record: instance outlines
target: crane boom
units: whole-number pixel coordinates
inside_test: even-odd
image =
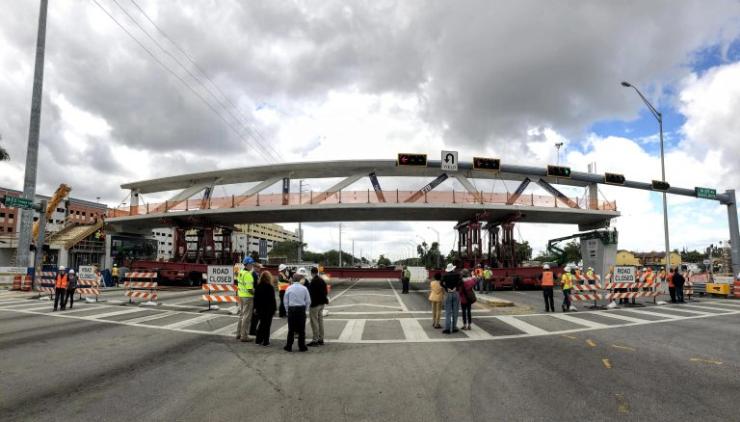
[[[63,183],[57,189],[48,203],[47,208],[45,211],[45,215],[40,218],[46,218],[45,216],[51,215],[63,198],[64,199],[70,192],[72,188]],[[39,228],[39,221],[35,221],[33,227],[33,235],[32,239],[37,239]]]

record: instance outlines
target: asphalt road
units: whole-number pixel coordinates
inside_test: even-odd
[[[632,312],[631,318],[645,318],[646,324],[568,331],[549,331],[546,335],[526,335],[467,341],[327,342],[326,346],[303,353],[281,351],[284,340],[278,337],[270,348],[235,342],[231,337],[122,324],[116,321],[90,319],[97,312],[110,313],[109,308],[90,304],[76,304],[79,317],[52,315],[44,310],[23,311],[49,304],[7,294],[0,297],[0,420],[127,420],[401,421],[580,420],[740,420],[740,312],[740,306],[706,299],[690,308],[669,307],[651,308],[648,312],[671,314],[670,320]],[[331,311],[330,319],[377,318],[377,314],[362,315],[368,304],[390,314],[389,320],[427,317],[413,313],[423,305],[424,292],[401,297],[381,284],[348,289],[335,287],[334,297],[345,291],[332,305],[349,304]],[[487,313],[482,308],[476,314],[481,328],[497,336],[498,309]],[[607,325],[606,317],[580,312],[570,315]],[[520,317],[549,330],[542,314]],[[541,292],[522,292],[523,302],[537,303]],[[171,297],[185,300],[198,292],[174,292]],[[407,311],[391,308],[403,302]],[[116,313],[127,306],[115,305]],[[185,307],[176,312],[192,313]]]

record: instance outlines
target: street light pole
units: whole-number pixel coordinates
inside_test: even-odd
[[[32,96],[28,143],[25,170],[23,197],[33,201],[35,196],[41,112],[45,51],[46,25],[48,4],[48,0],[41,0],[38,27]],[[29,267],[29,253],[31,241],[34,209],[21,209],[20,229],[16,257],[16,265],[22,267]]]
[[[620,83],[624,87],[633,88],[648,108],[651,113],[658,122],[659,126],[660,147],[661,169],[661,180],[665,182],[664,148],[663,129],[663,124],[662,113],[657,110],[645,97],[638,88],[628,82],[624,81]],[[662,192],[663,206],[664,231],[665,249],[665,265],[666,271],[670,271],[670,256],[669,235],[667,206],[667,196],[666,192]]]

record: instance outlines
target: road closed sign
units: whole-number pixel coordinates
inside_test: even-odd
[[[80,266],[79,269],[78,274],[78,278],[81,280],[95,280],[96,278],[95,271],[95,267],[93,266]]]
[[[228,265],[209,265],[207,272],[207,280],[208,284],[233,284],[233,267]]]
[[[627,266],[616,266],[614,269],[614,277],[613,281],[616,283],[635,283],[636,279],[636,271],[635,267]]]

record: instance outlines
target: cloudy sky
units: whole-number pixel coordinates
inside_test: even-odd
[[[623,172],[628,178],[647,181],[661,178],[657,124],[634,91],[619,86],[623,79],[637,85],[664,115],[667,178],[673,186],[740,189],[740,2],[736,1],[437,1],[296,2],[246,1],[52,0],[49,8],[38,192],[49,194],[62,182],[70,184],[76,197],[101,200],[113,206],[126,200],[120,183],[168,175],[271,163],[341,159],[394,158],[396,153],[416,151],[436,157],[441,149],[459,149],[462,160],[477,155],[497,156],[509,163],[543,165],[557,161],[555,142],[564,142],[560,161],[579,171],[594,161],[599,171]],[[39,2],[0,0],[0,133],[12,159],[0,165],[0,187],[22,188]],[[623,216],[616,221],[622,247],[640,250],[663,249],[661,200],[658,194],[602,187],[602,197],[617,201]],[[699,248],[728,238],[726,209],[712,202],[668,197],[672,247]],[[345,223],[345,248],[353,238],[365,254],[406,255],[410,242],[436,238],[428,223],[389,223],[379,224]],[[576,227],[521,225],[514,234],[541,250],[549,238],[573,233]],[[306,225],[306,240],[313,251],[337,247],[337,224]],[[431,224],[440,231],[444,250],[453,247],[452,223]],[[242,187],[217,188],[215,195],[239,191]],[[311,189],[319,189],[329,182],[312,181]],[[449,181],[439,189],[463,189]],[[503,190],[501,185],[480,188]]]

